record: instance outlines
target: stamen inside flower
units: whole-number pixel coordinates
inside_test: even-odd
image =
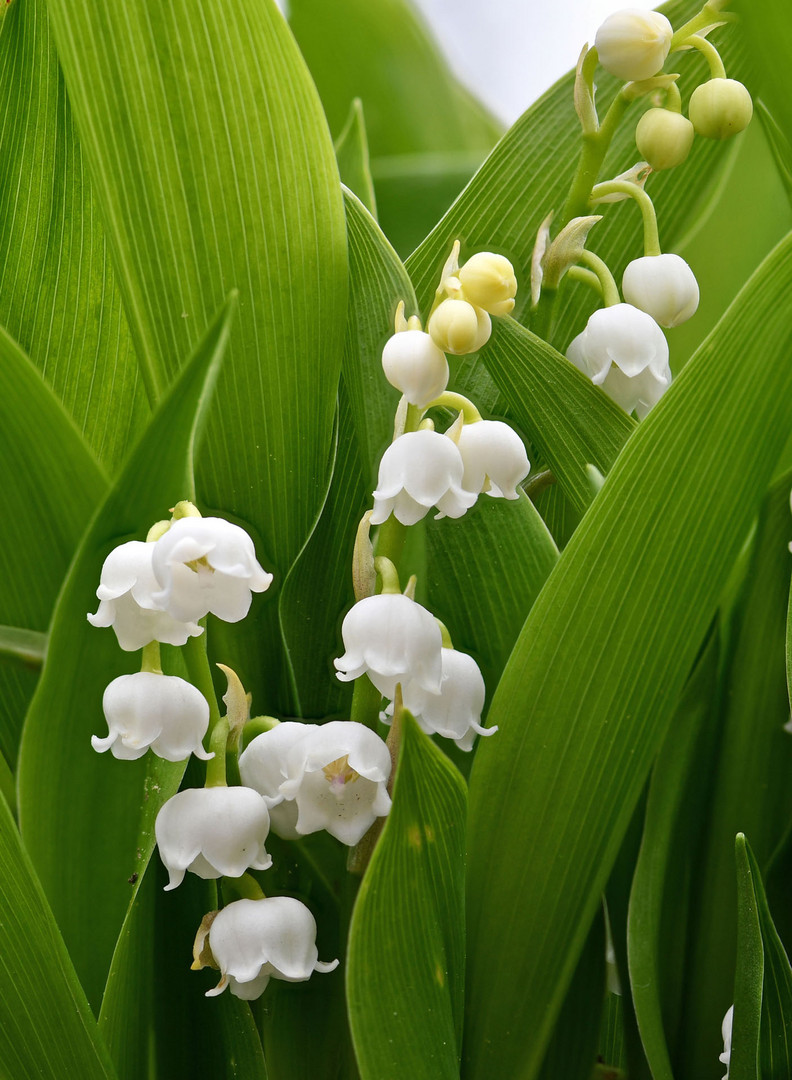
[[[206,555],[201,557],[185,563],[184,565],[195,573],[199,573],[201,569],[214,574],[214,568],[208,563]]]
[[[348,760],[348,755],[344,755],[323,767],[323,772],[333,791],[338,794],[342,791],[347,783],[353,782],[359,779],[359,773],[350,767]]]

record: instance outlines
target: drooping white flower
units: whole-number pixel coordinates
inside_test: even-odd
[[[290,897],[279,896],[255,900],[244,899],[233,902],[220,911],[208,927],[202,926],[195,943],[196,956],[204,950],[207,936],[212,956],[221,973],[221,981],[205,995],[211,997],[218,995],[229,985],[232,994],[244,1000],[254,1000],[262,994],[271,978],[292,982],[306,981],[315,971],[327,973],[338,967],[338,959],[329,963],[319,962],[316,944],[316,923],[309,909],[298,900]]]
[[[425,516],[434,505],[439,511],[436,517],[460,517],[476,502],[476,496],[462,487],[464,467],[457,445],[447,436],[429,430],[421,430],[402,434],[387,448],[380,462],[377,489],[373,492],[374,508],[370,521],[372,525],[382,524],[392,513],[401,524],[412,525]]]
[[[103,709],[110,733],[106,738],[91,737],[92,748],[101,753],[110,749],[116,759],[133,760],[142,757],[150,747],[157,756],[170,761],[183,761],[192,754],[206,761],[214,755],[204,751],[201,741],[208,730],[209,706],[202,694],[192,685],[179,677],[147,672],[139,672],[118,677],[106,687],[103,698]]]
[[[456,355],[464,355],[475,352],[482,348],[490,338],[492,326],[489,313],[463,299],[449,298],[442,301],[429,319],[427,330],[433,340],[442,351]]]
[[[645,256],[631,261],[626,268],[622,280],[622,290],[625,300],[630,304],[649,314],[660,326],[675,327],[688,319],[696,312],[699,302],[699,289],[695,276],[685,260],[673,253],[666,253],[654,256]]]
[[[449,367],[445,355],[426,332],[414,329],[397,332],[387,341],[382,354],[382,367],[388,382],[402,393],[410,404],[423,408],[445,391],[449,377]]]
[[[360,600],[348,612],[342,624],[342,636],[346,653],[333,661],[340,681],[351,681],[366,673],[377,689],[386,697],[393,699],[397,683],[414,682],[422,689],[439,694],[442,679],[441,632],[433,615],[410,598],[399,594],[381,594]]]
[[[281,785],[288,776],[286,765],[287,758],[293,747],[315,729],[316,725],[287,721],[283,721],[273,728],[256,736],[246,747],[239,758],[239,768],[243,783],[263,796],[269,808],[272,831],[282,838],[288,840],[299,839],[300,835],[297,830],[297,805],[292,801],[285,801],[280,789]]]
[[[215,879],[222,876],[239,877],[249,868],[260,870],[268,869],[273,861],[264,847],[270,824],[266,802],[259,793],[247,787],[218,787],[183,790],[167,801],[159,811],[155,824],[156,839],[162,861],[169,873],[169,884],[164,888],[171,891],[180,884],[187,870],[204,879]]]
[[[599,61],[606,70],[618,78],[628,81],[639,81],[650,78],[662,68],[669,53],[673,31],[671,24],[665,16],[658,12],[630,8],[616,12],[605,19],[598,29],[595,40]]]
[[[671,381],[667,343],[660,328],[651,316],[629,304],[620,304],[595,311],[589,319],[586,329],[571,342],[566,357],[626,411],[634,410],[643,417],[659,399]]]
[[[349,721],[333,721],[314,728],[308,737],[296,743],[288,755],[286,764],[288,776],[279,789],[286,799],[294,801],[298,814],[296,829],[299,835],[306,835],[323,829],[348,846],[356,845],[378,817],[384,816],[390,811],[391,801],[386,785],[391,769],[390,753],[384,741],[372,731],[361,724]]]
[[[443,647],[441,652],[443,677],[439,694],[428,693],[414,684],[408,684],[403,690],[403,704],[412,713],[422,730],[429,734],[434,733],[453,740],[460,749],[467,751],[472,749],[476,735],[489,736],[497,732],[497,727],[485,729],[480,722],[485,700],[485,684],[478,665],[472,657],[456,650]],[[391,704],[386,711],[386,716],[392,716],[393,708]]]
[[[723,78],[713,78],[698,86],[692,93],[688,108],[688,114],[697,134],[708,138],[719,139],[727,138],[744,130],[752,120],[753,108],[751,95],[743,84],[735,80]]]
[[[503,316],[514,310],[517,282],[512,263],[504,256],[489,252],[478,252],[471,257],[458,272],[465,299],[492,315]]]
[[[457,444],[464,466],[462,485],[467,490],[477,494],[484,491],[489,495],[513,500],[518,498],[516,487],[529,473],[530,466],[523,442],[517,433],[507,424],[500,421],[479,420],[463,425],[457,439]]]
[[[177,619],[196,620],[210,613],[227,622],[237,622],[246,616],[251,604],[251,592],[264,592],[272,582],[272,575],[264,571],[256,559],[253,543],[249,535],[239,526],[220,518],[189,516],[176,520],[154,545],[153,570],[160,587],[152,598]]]
[[[96,613],[87,615],[88,621],[95,627],[113,627],[121,648],[126,651],[137,651],[154,640],[182,647],[191,636],[198,636],[204,631],[194,621],[181,621],[163,609],[153,596],[160,589],[152,565],[154,544],[137,541],[129,541],[115,548],[105,559],[97,592],[100,604]]]
[[[733,1005],[727,1010],[722,1023],[722,1035],[724,1046],[723,1052],[719,1056],[719,1061],[726,1066],[726,1073],[722,1080],[729,1080],[729,1074],[731,1051],[733,1024],[733,1017],[734,1007]]]

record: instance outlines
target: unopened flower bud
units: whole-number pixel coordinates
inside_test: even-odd
[[[406,330],[395,334],[387,341],[382,354],[383,369],[388,382],[403,394],[409,403],[423,409],[445,390],[449,379],[449,369],[445,355],[428,333],[418,330]]]
[[[686,261],[676,254],[665,253],[655,256],[646,256],[632,261],[625,270],[622,282],[622,291],[626,302],[647,313],[661,326],[672,327],[683,323],[696,312],[699,302],[699,289],[695,276]]]
[[[626,81],[641,81],[651,77],[662,68],[670,49],[673,29],[668,19],[659,12],[636,9],[625,9],[608,17],[598,29],[595,40],[599,61],[606,70],[615,76]]]
[[[636,128],[635,139],[639,152],[655,171],[660,171],[675,167],[683,162],[687,158],[693,142],[695,132],[692,123],[682,115],[663,108],[651,108],[641,117]]]
[[[691,96],[688,111],[690,119],[697,133],[708,138],[723,139],[738,133],[747,127],[752,117],[753,111],[752,99],[746,87],[736,80],[721,78],[714,78],[696,88]]]
[[[492,315],[503,316],[512,311],[517,288],[517,283],[512,263],[502,255],[486,252],[479,252],[471,257],[460,270],[458,275],[465,297],[472,303]]]
[[[436,345],[444,352],[459,355],[469,354],[478,351],[488,340],[491,333],[491,317],[483,310],[464,300],[454,299],[445,299],[431,315],[427,329]]]

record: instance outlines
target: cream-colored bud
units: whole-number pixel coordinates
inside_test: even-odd
[[[660,171],[672,168],[682,163],[687,158],[693,142],[695,131],[692,123],[686,117],[662,108],[650,108],[639,120],[636,130],[635,139],[639,152],[655,171]]]
[[[430,318],[427,329],[432,339],[443,352],[459,355],[469,354],[478,350],[488,341],[491,333],[491,317],[484,311],[465,300],[453,299],[446,299],[438,307]]]
[[[663,67],[670,48],[673,29],[667,18],[659,12],[636,9],[625,9],[608,17],[598,29],[595,41],[600,63],[608,72],[625,81],[640,81],[652,77]]]
[[[753,111],[752,99],[746,87],[736,80],[721,78],[714,78],[696,88],[690,98],[688,113],[696,132],[700,135],[715,139],[723,139],[738,133],[747,127],[752,117]]]
[[[471,257],[460,270],[458,275],[466,299],[491,315],[502,316],[511,312],[514,307],[517,283],[513,267],[510,261],[502,255],[488,252],[479,252]]]

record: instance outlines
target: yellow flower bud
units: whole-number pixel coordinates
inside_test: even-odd
[[[475,352],[486,344],[491,332],[491,317],[484,311],[465,300],[455,299],[446,299],[439,305],[430,318],[427,329],[432,339],[443,352],[459,355]]]
[[[514,299],[517,289],[517,283],[513,267],[510,261],[502,255],[486,252],[479,252],[471,257],[460,270],[458,275],[466,299],[490,314],[500,316],[508,314],[514,307]]]
[[[658,171],[672,168],[682,163],[687,157],[694,139],[694,128],[690,120],[680,114],[661,108],[650,108],[641,118],[636,129],[635,139],[639,152],[654,170]]]
[[[723,78],[713,78],[695,89],[690,99],[688,113],[696,132],[700,135],[715,139],[723,139],[738,133],[747,127],[752,117],[753,109],[751,96],[743,84],[735,80]]]

